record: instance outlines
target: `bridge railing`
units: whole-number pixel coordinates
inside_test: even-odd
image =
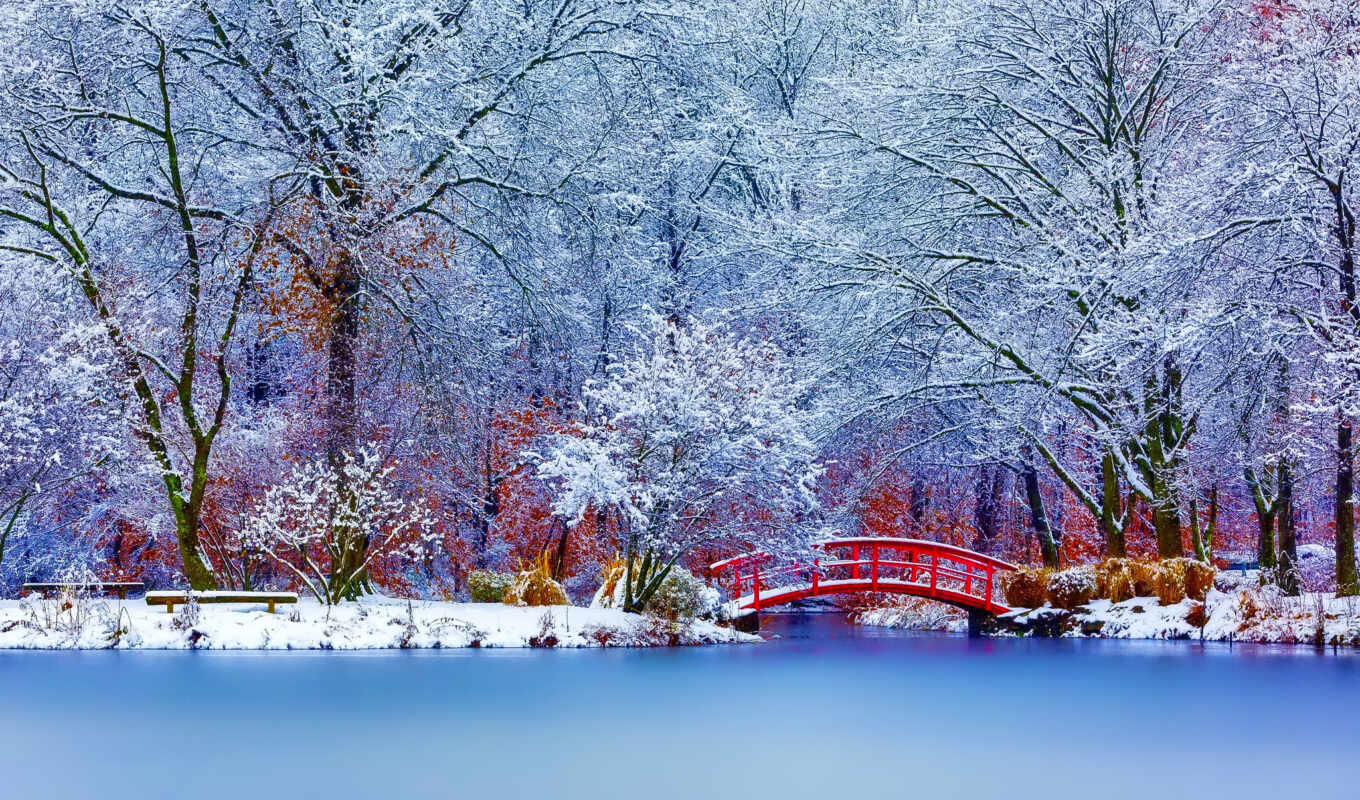
[[[725,577],[732,599],[741,608],[756,609],[786,601],[792,596],[804,597],[851,591],[884,591],[901,592],[972,605],[996,612],[1005,608],[994,600],[999,573],[1016,567],[999,559],[942,543],[921,540],[865,538],[831,540],[815,546],[823,554],[809,561],[775,564],[772,555],[756,552],[712,564],[713,574]]]

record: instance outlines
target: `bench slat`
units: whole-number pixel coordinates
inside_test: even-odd
[[[255,592],[207,591],[201,592],[179,591],[158,591],[146,593],[147,605],[165,605],[168,613],[173,613],[174,607],[188,603],[191,597],[201,604],[226,603],[266,603],[269,613],[274,613],[275,604],[294,604],[298,602],[298,594],[291,592]]]
[[[141,582],[115,581],[79,581],[77,582],[33,582],[22,584],[23,591],[44,592],[42,593],[72,589],[85,589],[109,592],[116,592],[121,598],[125,598],[128,592],[142,589],[145,585]]]

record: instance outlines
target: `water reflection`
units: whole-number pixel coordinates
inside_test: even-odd
[[[1301,649],[1152,642],[980,640],[849,626],[829,614],[767,619],[770,645],[645,651],[438,651],[359,653],[0,653],[0,796],[155,798],[187,792],[201,798],[282,797],[690,798],[859,797],[1354,797],[1360,660]]]

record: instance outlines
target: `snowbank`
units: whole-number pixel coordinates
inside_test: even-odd
[[[1203,604],[1189,599],[1163,607],[1155,598],[1141,597],[1117,603],[1099,599],[1070,612],[1048,607],[1016,611],[996,618],[1002,632],[1109,638],[1182,639],[1360,646],[1360,598],[1338,598],[1329,594],[1307,593],[1297,597],[1282,596],[1274,587],[1250,587],[1228,592],[1211,590]]]
[[[951,632],[963,632],[967,630],[967,615],[961,610],[949,605],[920,598],[900,597],[891,600],[880,606],[857,610],[851,614],[851,619],[857,624],[913,630]]]
[[[652,646],[752,642],[760,639],[706,622],[675,623],[610,609],[590,609],[566,606],[514,607],[501,604],[416,601],[374,597],[328,609],[309,597],[270,615],[261,604],[211,604],[178,607],[172,615],[162,607],[148,607],[143,599],[83,599],[69,606],[58,600],[33,597],[17,600],[0,600],[0,649],[383,649],[387,648]]]

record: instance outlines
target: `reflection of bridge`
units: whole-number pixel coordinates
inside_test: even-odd
[[[807,562],[776,564],[773,555],[752,552],[710,565],[714,575],[725,576],[730,595],[729,609],[733,617],[752,617],[763,609],[806,598],[854,592],[887,592],[922,597],[951,604],[968,610],[970,635],[976,635],[984,616],[1011,610],[994,600],[998,573],[1016,569],[1015,565],[963,548],[922,540],[878,538],[850,538],[825,541],[816,547],[826,555]]]

